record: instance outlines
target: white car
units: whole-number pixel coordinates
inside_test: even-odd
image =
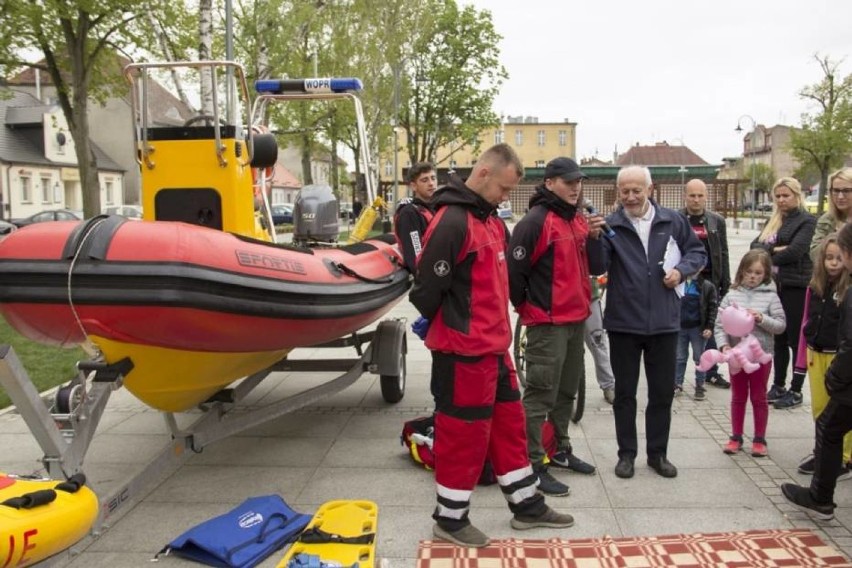
[[[135,220],[141,220],[143,216],[141,207],[134,205],[124,205],[122,206],[117,206],[109,207],[104,210],[106,214],[123,216]]]

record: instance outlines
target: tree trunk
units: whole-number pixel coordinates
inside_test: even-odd
[[[72,108],[72,114],[74,118],[72,127],[80,178],[82,194],[84,217],[89,218],[101,214],[100,189],[97,160],[89,137],[88,108],[88,102],[83,89],[74,89],[74,104]]]
[[[213,25],[212,0],[200,0],[199,5],[199,60],[208,60],[212,59],[212,31]],[[212,70],[208,68],[201,69],[200,86],[201,112],[208,115],[213,116],[214,112],[212,94]]]
[[[166,59],[171,62],[176,61],[176,57],[168,38],[164,32],[162,27],[156,19],[153,13],[148,12],[147,16],[149,20],[151,27],[156,30],[157,40]],[[182,82],[178,69],[172,68],[170,72],[172,80],[175,86],[176,93],[183,104],[188,108],[192,109],[194,107],[182,86]]]

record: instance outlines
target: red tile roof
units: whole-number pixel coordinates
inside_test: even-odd
[[[648,166],[673,165],[677,166],[682,165],[688,166],[693,165],[707,165],[709,164],[685,145],[673,146],[664,141],[651,146],[643,146],[635,145],[626,152],[618,157],[615,165],[622,166],[634,164]]]
[[[299,189],[303,186],[296,176],[279,163],[276,163],[274,167],[272,181],[272,187],[278,187]]]

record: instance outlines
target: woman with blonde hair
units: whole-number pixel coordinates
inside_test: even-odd
[[[816,227],[810,247],[811,258],[815,260],[819,251],[819,247],[828,235],[840,230],[849,220],[852,213],[852,167],[845,167],[831,174],[828,179],[828,191],[829,195],[828,210],[817,220]]]
[[[789,392],[785,387],[787,371],[791,360],[791,352],[795,357],[804,309],[806,293],[813,270],[813,266],[809,251],[815,228],[816,219],[804,209],[804,199],[800,183],[792,177],[782,177],[774,185],[772,191],[774,206],[772,215],[759,235],[751,244],[751,248],[762,248],[771,255],[773,274],[786,318],[786,330],[774,338],[774,375],[773,384],[767,395],[767,401],[774,404],[775,408],[791,408],[801,405],[805,373],[794,371]]]

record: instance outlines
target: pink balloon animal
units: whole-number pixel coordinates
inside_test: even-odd
[[[772,357],[763,350],[758,340],[751,333],[754,328],[754,315],[734,303],[724,309],[721,314],[722,327],[729,336],[742,338],[736,346],[724,353],[714,349],[705,351],[700,358],[700,363],[696,368],[701,371],[707,371],[716,363],[727,363],[732,374],[742,369],[747,373],[752,373],[758,369],[761,364],[771,361]]]

